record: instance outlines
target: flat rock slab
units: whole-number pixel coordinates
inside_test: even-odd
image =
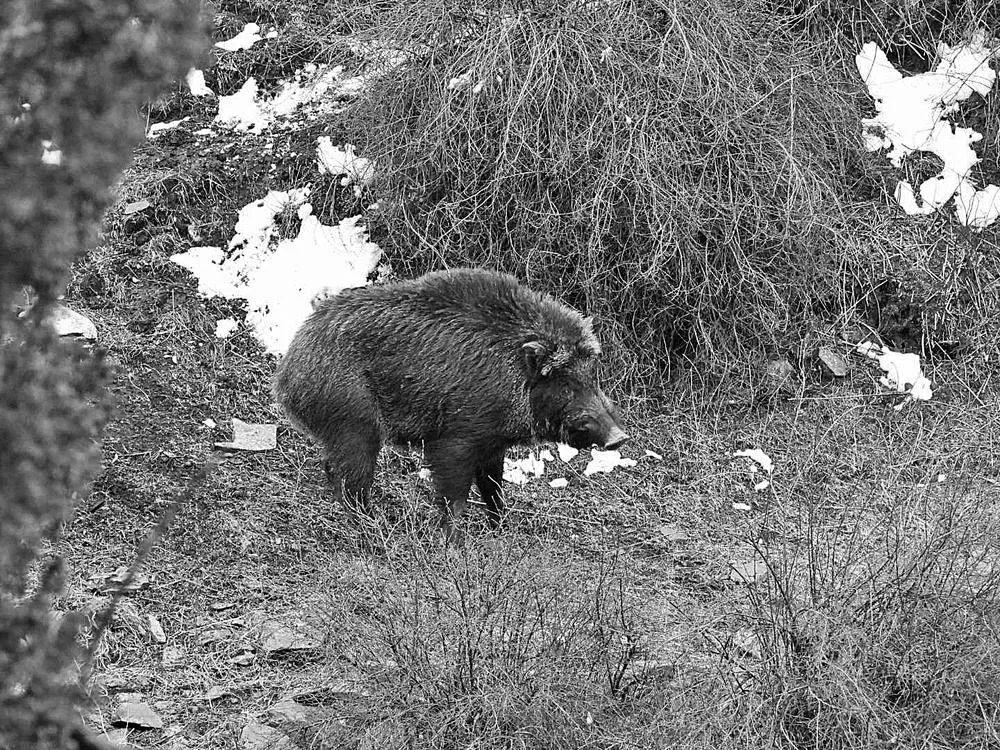
[[[239,750],[296,750],[296,745],[280,730],[258,722],[253,721],[242,728],[239,739]]]
[[[59,336],[76,336],[86,340],[93,341],[97,339],[97,331],[95,326],[89,318],[61,304],[55,303],[45,310],[43,319],[44,323],[52,328]]]
[[[275,449],[277,444],[276,437],[277,426],[273,424],[259,424],[247,423],[234,417],[232,421],[234,437],[232,442],[215,442],[215,448],[231,451],[265,451]]]
[[[267,719],[279,727],[287,728],[292,727],[297,728],[314,722],[315,711],[308,707],[289,699],[285,699],[271,706],[267,711]]]
[[[315,651],[319,649],[320,645],[319,641],[287,625],[278,622],[268,621],[263,624],[261,630],[261,647],[264,653],[271,655],[277,655],[281,653]]]
[[[163,722],[159,715],[146,703],[136,702],[124,702],[117,707],[112,720],[114,725],[144,729],[159,729],[163,727]]]
[[[770,578],[770,571],[765,561],[758,558],[758,559],[731,562],[729,578],[732,582],[750,585],[764,584]]]

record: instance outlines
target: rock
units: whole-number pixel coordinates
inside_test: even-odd
[[[204,631],[198,638],[198,645],[205,646],[214,643],[228,640],[233,637],[233,630],[223,628],[221,629],[212,629]]]
[[[173,645],[164,647],[161,657],[161,663],[164,669],[174,669],[182,664],[185,654],[184,649],[180,646]]]
[[[133,694],[139,696],[135,699],[141,701],[142,697],[138,691],[146,690],[151,686],[152,681],[149,675],[125,668],[110,670],[97,678],[96,683],[110,694],[128,695]]]
[[[127,216],[135,213],[143,211],[151,207],[150,201],[146,199],[143,199],[126,204],[123,214]]]
[[[86,340],[93,341],[97,339],[97,331],[95,326],[89,318],[59,303],[51,304],[44,314],[43,322],[55,330],[59,336],[76,336]]]
[[[282,731],[255,721],[252,721],[242,729],[239,739],[239,746],[241,750],[296,750],[296,746]]]
[[[163,721],[148,704],[140,702],[124,702],[118,707],[113,716],[112,723],[116,726],[121,726],[145,729],[159,729],[163,727]]]
[[[313,712],[310,707],[304,706],[291,699],[285,699],[271,706],[267,711],[267,719],[275,725],[284,729],[292,727],[296,728],[311,723]]]
[[[217,686],[211,686],[206,692],[204,696],[204,700],[213,701],[226,697],[232,697],[234,694],[231,689],[221,686],[215,685]]]
[[[262,649],[267,655],[275,655],[286,652],[299,651],[314,651],[319,649],[320,643],[315,639],[294,630],[290,627],[274,621],[268,621],[263,624],[261,633]]]
[[[302,705],[292,698],[285,698],[269,708],[267,712],[267,720],[280,729],[294,742],[302,747],[341,746],[335,743],[331,744],[331,732],[336,732],[338,728],[337,719],[342,710],[327,707]],[[344,729],[342,723],[339,728]]]
[[[766,582],[771,574],[765,561],[759,558],[746,561],[732,561],[730,564],[730,573],[729,577],[730,581],[750,585],[754,585]]]
[[[795,367],[785,358],[776,358],[768,361],[764,370],[764,378],[767,389],[775,394],[784,391],[789,391],[792,386],[795,373]]]
[[[848,363],[846,358],[832,347],[821,347],[818,352],[818,357],[820,361],[829,373],[836,377],[843,377],[847,375],[848,369]]]
[[[166,636],[163,627],[155,616],[150,613],[147,617],[147,629],[152,640],[156,643],[162,644],[166,642]]]
[[[672,543],[678,543],[688,541],[690,537],[684,530],[669,524],[663,524],[656,529],[662,540]]]
[[[276,424],[258,424],[248,423],[234,417],[232,421],[234,438],[232,442],[218,442],[214,444],[216,448],[233,451],[264,451],[276,449]]]
[[[129,578],[128,566],[119,566],[113,573],[95,573],[88,578],[88,587],[100,593],[119,593],[127,594],[136,592],[149,586],[150,581],[148,577],[138,572]],[[120,601],[119,608],[123,605]]]
[[[246,649],[243,652],[229,659],[229,663],[239,666],[248,666],[253,663],[256,657],[252,650]]]

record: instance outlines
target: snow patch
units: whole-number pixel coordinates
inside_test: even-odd
[[[255,23],[251,22],[246,24],[242,30],[235,36],[228,40],[216,43],[214,46],[229,52],[249,49],[262,39],[260,26]]]
[[[214,121],[238,130],[261,132],[268,126],[270,122],[257,100],[258,88],[255,78],[250,77],[235,94],[219,97],[219,111]]]
[[[536,456],[534,452],[530,452],[527,456],[519,459],[505,458],[504,462],[503,479],[512,483],[522,485],[527,483],[532,476],[539,477],[543,475],[545,471],[544,461],[540,456]]]
[[[772,459],[760,449],[745,449],[733,452],[733,457],[746,457],[757,463],[766,473],[771,474],[774,467]]]
[[[477,94],[481,92],[485,84],[485,79],[480,79],[473,85],[473,74],[471,70],[456,77],[451,78],[447,86],[448,90],[461,91],[470,88],[473,94]]]
[[[885,374],[880,377],[880,382],[884,387],[899,393],[906,393],[908,398],[896,405],[895,410],[901,410],[908,401],[928,401],[933,397],[932,382],[923,375],[919,354],[897,352],[873,342],[862,342],[855,347],[857,352],[877,362]]]
[[[215,336],[218,338],[228,338],[235,330],[239,325],[237,320],[233,318],[225,318],[216,322]]]
[[[316,102],[330,102],[333,98],[331,93],[343,71],[342,66],[331,67],[324,65],[308,64],[296,72],[293,77],[283,82],[272,99],[261,99],[255,78],[250,77],[235,94],[219,97],[219,112],[215,121],[239,130],[263,131],[279,120],[287,119],[304,105]]]
[[[355,193],[360,194],[361,188],[370,186],[375,177],[375,168],[371,160],[356,155],[353,144],[346,144],[343,148],[333,145],[332,140],[326,136],[321,136],[317,142],[317,154],[320,173],[328,173],[334,175],[344,175],[341,184],[345,186],[355,183]]]
[[[168,122],[151,124],[147,132],[147,138],[153,138],[165,131],[175,129],[180,125],[190,119],[190,117],[185,117],[178,120]]]
[[[557,443],[556,446],[559,458],[564,462],[568,462],[578,455],[579,450],[567,444],[561,443]]]
[[[55,148],[52,141],[48,140],[41,141],[42,151],[41,160],[43,164],[54,166],[60,166],[62,162],[62,153],[60,149]]]
[[[192,95],[197,96],[210,96],[215,94],[206,84],[203,70],[195,68],[190,68],[186,75],[186,82]]]
[[[226,250],[216,247],[196,247],[170,257],[174,262],[190,270],[198,280],[198,290],[201,295],[244,299],[248,301],[247,325],[268,351],[277,354],[284,352],[299,326],[311,312],[315,300],[338,293],[344,289],[366,285],[369,274],[374,270],[381,255],[380,247],[369,241],[364,228],[357,225],[361,216],[342,219],[337,226],[324,225],[312,213],[312,206],[306,202],[308,188],[286,191],[271,191],[263,198],[242,208],[235,229],[235,234]],[[297,236],[275,242],[276,220],[279,214],[295,209],[300,225]]]
[[[596,473],[608,473],[619,467],[634,467],[637,463],[634,459],[622,458],[620,451],[616,450],[602,451],[604,450],[593,449],[591,460],[584,470],[584,476],[590,476]]]
[[[980,30],[964,45],[951,47],[941,42],[938,47],[939,61],[931,71],[905,77],[889,62],[883,50],[874,42],[866,43],[856,57],[857,68],[875,102],[876,117],[862,119],[862,137],[866,149],[873,152],[884,149],[891,163],[898,168],[906,156],[916,151],[926,151],[936,154],[944,163],[942,171],[919,185],[920,203],[909,181],[901,180],[894,191],[896,200],[908,215],[927,215],[937,210],[954,197],[956,214],[961,223],[981,230],[1000,218],[1000,186],[989,185],[979,191],[973,183],[969,172],[980,160],[972,146],[983,136],[971,128],[957,126],[945,118],[958,112],[959,104],[975,93],[985,96],[993,87],[997,74],[989,65],[999,48]]]

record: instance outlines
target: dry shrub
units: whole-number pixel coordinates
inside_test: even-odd
[[[752,669],[741,703],[749,738],[771,738],[771,746],[792,748],[945,747],[980,747],[995,744],[1000,734],[995,708],[1000,699],[1000,689],[993,677],[1000,665],[1000,550],[997,544],[1000,520],[991,500],[976,488],[961,487],[948,491],[925,490],[927,496],[909,495],[879,503],[875,497],[868,513],[853,509],[843,516],[809,524],[804,540],[771,552],[777,584],[754,602],[764,658]]]
[[[642,633],[635,612],[637,591],[622,563],[610,554],[590,566],[567,560],[565,552],[509,539],[472,538],[461,549],[443,547],[396,528],[380,553],[350,563],[331,586],[331,602],[328,611],[334,664],[347,660],[361,677],[369,698],[355,734],[362,746],[563,748],[612,745],[615,737],[630,736],[626,726],[643,721],[642,711],[622,707],[637,678],[635,665]]]
[[[890,197],[897,178],[882,155],[862,152],[859,119],[873,108],[853,65],[859,43],[873,39],[900,51],[892,13],[921,27],[920,9],[940,4],[763,3],[750,0],[717,2],[513,2],[473,5],[434,0],[419,4],[390,2],[343,8],[344,25],[379,48],[404,52],[408,61],[377,80],[347,115],[352,138],[380,165],[379,193],[390,246],[388,256],[404,276],[444,265],[472,264],[509,270],[606,320],[613,360],[635,388],[655,390],[675,351],[722,370],[745,368],[761,350],[792,349],[800,333],[859,316],[897,328],[896,302],[917,317],[912,330],[924,343],[984,345],[975,316],[1000,312],[984,302],[999,269],[980,259],[996,233],[975,237],[960,228],[941,240],[942,217],[904,217]],[[927,23],[921,40],[959,42],[988,6],[973,2],[946,25]],[[982,124],[986,144],[995,141],[996,106]],[[469,86],[449,89],[451,79],[470,74]]]
[[[393,5],[379,16],[377,42],[409,51],[410,61],[382,78],[353,112],[365,151],[382,165],[380,189],[394,247],[390,256],[409,273],[444,264],[471,263],[513,271],[610,321],[610,338],[626,347],[629,374],[651,386],[666,367],[665,352],[678,343],[696,345],[703,360],[724,364],[751,348],[774,345],[813,312],[835,318],[852,299],[854,281],[888,258],[873,207],[851,205],[850,194],[858,189],[857,114],[853,93],[836,70],[824,65],[828,51],[756,3],[731,1],[719,3],[508,3],[461,8],[448,2]],[[468,72],[481,91],[448,89],[449,80]]]

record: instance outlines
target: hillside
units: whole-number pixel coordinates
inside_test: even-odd
[[[114,589],[106,577],[130,563],[165,513],[172,514],[98,647],[89,725],[138,748],[970,748],[996,745],[1000,658],[997,343],[997,224],[959,219],[957,198],[1000,181],[998,86],[978,89],[948,113],[948,133],[973,128],[974,171],[934,208],[919,186],[947,169],[944,158],[920,148],[893,163],[887,147],[866,151],[861,119],[879,116],[856,57],[872,41],[906,77],[934,70],[953,48],[1000,27],[991,3],[854,6],[838,3],[674,3],[354,4],[220,0],[213,40],[247,39],[247,49],[214,48],[202,71],[147,108],[151,131],[120,182],[98,246],[75,265],[64,303],[93,320],[113,373],[114,415],[105,433],[99,477],[51,550],[67,559],[67,588],[56,609],[97,615]],[[269,384],[286,338],[315,295],[461,264],[506,270],[599,319],[607,390],[622,406],[633,465],[588,475],[589,454],[542,462],[545,474],[506,484],[511,516],[497,534],[474,507],[462,547],[441,545],[418,448],[383,451],[375,478],[381,500],[369,516],[333,502],[317,447],[293,429],[273,402]],[[917,356],[934,394],[919,400],[880,381],[884,370],[855,346],[865,340]],[[278,426],[275,449],[221,451],[235,420]],[[121,704],[153,711],[156,720],[121,722]],[[889,132],[884,120],[868,129],[868,140]]]

